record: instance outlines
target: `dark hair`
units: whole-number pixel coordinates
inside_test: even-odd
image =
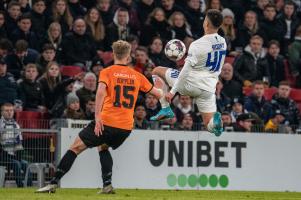
[[[280,82],[279,83],[279,87],[283,85],[285,86],[289,86],[290,88],[290,83],[287,81],[282,81]]]
[[[11,1],[8,5],[8,9],[9,9],[14,6],[18,6],[21,7],[20,3],[16,1]]]
[[[252,84],[253,88],[255,85],[264,85],[264,82],[261,80],[257,80],[253,82]]]
[[[47,50],[54,50],[55,51],[56,50],[52,44],[48,43],[47,43],[43,45],[42,52],[46,51]]]
[[[274,8],[275,12],[276,10],[276,5],[272,3],[268,3],[264,8],[265,11],[267,8]]]
[[[207,11],[206,16],[210,21],[213,27],[218,29],[221,25],[223,21],[223,17],[220,11],[216,9],[211,9]]]
[[[27,19],[31,20],[31,17],[29,13],[24,13],[26,14],[23,14],[19,17],[17,21],[20,22],[22,20]]]
[[[270,42],[269,40],[268,47],[269,49],[272,45],[276,45],[279,49],[280,47],[280,43],[276,40],[271,40]]]
[[[24,40],[18,40],[15,45],[16,52],[22,52],[27,51],[28,47],[28,42]]]
[[[284,6],[286,5],[290,5],[294,6],[295,9],[296,3],[295,5],[294,1],[290,0],[286,0],[288,1],[285,1]]]
[[[8,51],[12,51],[13,49],[13,45],[11,41],[7,39],[4,38],[0,40],[0,49],[7,50]]]
[[[46,4],[45,0],[32,0],[32,5],[33,5],[39,2],[44,2]]]

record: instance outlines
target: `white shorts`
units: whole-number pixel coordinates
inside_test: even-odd
[[[195,99],[195,102],[198,107],[199,111],[203,113],[212,113],[216,112],[216,98],[215,94],[195,87],[187,83],[181,86],[180,86],[178,90],[181,95],[186,95],[191,97]],[[170,68],[166,71],[165,75],[165,79],[169,86],[172,88],[175,83],[180,73],[180,71],[175,69]]]

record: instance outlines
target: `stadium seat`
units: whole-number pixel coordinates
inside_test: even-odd
[[[104,63],[104,65],[106,65],[113,61],[113,55],[111,51],[105,51],[107,52],[102,52],[101,51],[100,56]]]
[[[291,89],[290,96],[292,99],[298,103],[301,103],[301,89]]]
[[[61,68],[61,72],[62,76],[65,76],[72,77],[78,74],[83,72],[83,69],[81,67],[77,66],[62,66]]]
[[[291,87],[294,87],[296,83],[296,78],[291,75],[289,64],[288,60],[286,59],[284,62],[284,64],[285,78],[288,82],[289,81]]]
[[[277,88],[273,87],[271,88],[266,88],[264,94],[265,99],[270,101],[275,93],[277,92]]]
[[[232,66],[234,62],[236,57],[231,56],[227,56],[225,59],[225,62],[223,63],[230,63]]]

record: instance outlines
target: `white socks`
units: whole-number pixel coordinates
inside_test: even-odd
[[[214,128],[213,117],[212,117],[207,125],[207,130],[212,133]]]

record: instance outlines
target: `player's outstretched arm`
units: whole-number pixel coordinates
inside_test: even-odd
[[[164,94],[162,89],[161,89],[154,87],[153,87],[149,93],[153,95],[158,99],[162,98]]]
[[[107,87],[105,83],[101,82],[100,82],[98,86],[97,93],[96,92],[95,110],[95,127],[94,131],[96,136],[102,135],[102,133],[103,129],[104,129],[102,120],[100,116],[101,111],[103,106],[104,100],[107,95],[106,88]]]

